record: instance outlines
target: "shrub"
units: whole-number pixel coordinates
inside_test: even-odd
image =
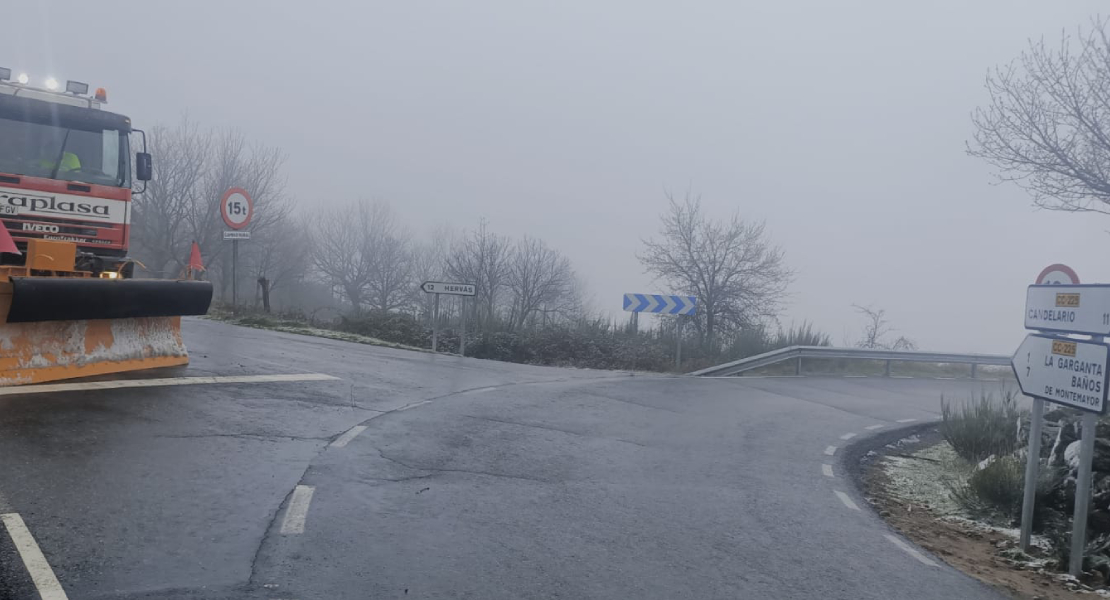
[[[1018,443],[1017,433],[1022,411],[1018,409],[1016,395],[1008,389],[998,399],[992,394],[984,393],[977,399],[968,399],[956,405],[941,398],[942,416],[941,433],[959,456],[972,463],[977,463],[992,456],[1001,456],[1013,453]]]
[[[990,512],[999,513],[1010,519],[1019,519],[1023,503],[1025,460],[1016,456],[1010,455],[991,460],[989,464],[973,473],[965,484],[953,487],[952,492],[956,500],[973,512],[979,513]],[[1064,480],[1065,473],[1042,465],[1039,471],[1037,487],[1035,494],[1035,506],[1038,510],[1035,521],[1040,521],[1043,517],[1050,497],[1058,491]]]

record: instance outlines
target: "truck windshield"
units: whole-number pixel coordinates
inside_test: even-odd
[[[18,175],[56,179],[120,187],[129,187],[129,155],[127,134],[114,129],[88,130],[0,118],[0,172]]]

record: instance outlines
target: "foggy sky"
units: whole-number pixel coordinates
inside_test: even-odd
[[[32,0],[5,5],[0,65],[27,72],[39,83],[49,74],[108,88],[111,110],[129,115],[140,129],[174,121],[185,112],[203,125],[233,126],[288,153],[289,190],[306,209],[361,197],[386,199],[422,235],[445,223],[470,228],[484,215],[498,233],[536,235],[568,255],[588,285],[595,308],[620,316],[621,293],[665,291],[645,276],[635,257],[641,238],[655,233],[666,189],[698,191],[709,213],[763,219],[798,275],[783,323],[808,319],[839,343],[855,341],[862,325],[851,304],[885,307],[892,324],[924,349],[1010,353],[1022,338],[1024,287],[1050,262],[1067,262],[1087,282],[1110,282],[1108,218],[1037,211],[1019,187],[991,185],[989,166],[963,152],[972,131],[968,113],[987,98],[982,83],[987,68],[1015,58],[1030,37],[1050,36],[1086,23],[1102,3],[996,0],[919,3],[879,1],[799,2],[496,1],[388,2],[218,1],[160,2]]]

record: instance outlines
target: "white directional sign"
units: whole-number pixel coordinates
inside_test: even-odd
[[[468,296],[476,296],[476,286],[473,284],[459,283],[435,282],[424,282],[421,287],[424,292],[429,293]]]
[[[251,240],[250,231],[223,231],[223,240]]]
[[[1035,330],[1096,335],[1110,335],[1110,285],[1050,285],[1030,285],[1027,290],[1027,297],[1025,319],[1025,328]]]
[[[1034,334],[1028,334],[1010,362],[1023,394],[1101,414],[1105,412],[1107,393],[1107,365],[1110,358],[1110,346],[1102,343]]]

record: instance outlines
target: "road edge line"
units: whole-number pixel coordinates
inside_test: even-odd
[[[939,567],[938,563],[930,559],[901,539],[894,535],[890,534],[884,534],[885,537],[905,552],[920,562],[928,566],[935,567]]]

